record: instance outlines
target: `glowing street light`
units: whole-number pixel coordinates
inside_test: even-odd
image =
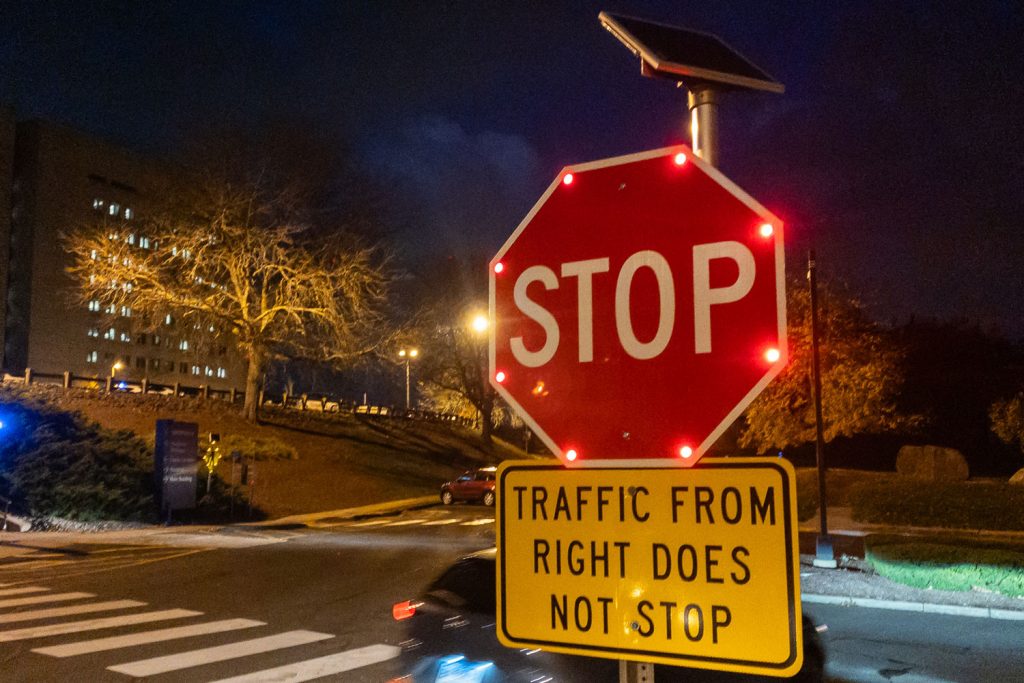
[[[472,318],[471,326],[474,332],[481,334],[487,331],[489,327],[489,321],[486,315],[478,314]]]
[[[110,378],[114,379],[117,371],[122,369],[126,366],[119,360],[117,360],[111,367],[110,374]]]
[[[419,353],[418,349],[414,348],[406,349],[404,348],[399,350],[398,355],[405,363],[405,376],[406,382],[405,405],[407,412],[410,408],[410,361],[418,357]]]

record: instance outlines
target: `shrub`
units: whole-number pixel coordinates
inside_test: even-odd
[[[897,477],[887,482],[865,482],[854,484],[850,492],[853,518],[858,521],[884,524],[996,530],[1024,530],[1024,488],[1006,483],[926,483]]]
[[[817,512],[819,504],[819,489],[817,473],[817,469],[799,469],[796,474],[797,506],[798,520],[802,522],[810,520]]]
[[[86,521],[117,519],[122,520],[147,521],[155,519],[153,464],[151,447],[130,432],[106,430],[80,416],[26,401],[18,395],[4,390],[0,395],[0,414],[4,423],[3,438],[0,442],[0,486],[16,505],[33,516],[57,516]]]
[[[232,434],[223,437],[220,443],[220,449],[223,456],[227,458],[233,451],[237,451],[245,458],[253,457],[258,461],[285,459],[290,460],[297,460],[299,456],[295,448],[273,437],[260,437]]]
[[[898,583],[921,588],[960,591],[981,590],[998,592],[1010,596],[1024,596],[1024,553],[1000,548],[976,547],[919,542],[911,543],[879,543],[869,541],[865,557],[878,573]]]

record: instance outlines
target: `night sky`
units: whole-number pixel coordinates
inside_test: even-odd
[[[1024,4],[1008,2],[608,2],[11,2],[0,0],[0,103],[13,105],[19,118],[50,118],[148,152],[170,153],[215,121],[255,131],[272,121],[299,120],[344,139],[364,166],[403,199],[398,239],[408,254],[494,253],[562,166],[688,141],[685,93],[670,82],[641,78],[638,63],[596,20],[602,9],[716,33],[787,87],[786,94],[736,93],[722,104],[722,170],[786,222],[789,269],[801,271],[808,247],[817,249],[822,274],[845,278],[882,322],[904,322],[911,317],[965,318],[1024,339]]]

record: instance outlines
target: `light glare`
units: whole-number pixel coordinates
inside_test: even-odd
[[[769,223],[763,223],[759,228],[759,232],[761,236],[766,238],[771,237],[774,231],[774,227]]]
[[[574,175],[571,173],[566,173],[563,177],[562,184],[568,185],[572,184],[574,180]]]
[[[765,359],[770,363],[775,363],[780,359],[781,355],[779,349],[773,348],[769,348],[765,353]]]
[[[566,456],[567,460],[571,461],[575,461],[579,455],[575,449],[570,449],[566,451]]]
[[[678,152],[674,157],[674,162],[677,166],[681,166],[685,164],[687,160],[686,154],[682,152]]]
[[[499,262],[494,265],[494,271],[496,274],[500,274],[504,269],[504,267],[503,263]]]
[[[686,459],[690,458],[693,454],[693,449],[689,446],[684,446],[679,449],[679,453],[680,457]]]
[[[499,383],[503,383],[507,377],[506,373],[503,371],[498,371],[495,376],[495,380]]]

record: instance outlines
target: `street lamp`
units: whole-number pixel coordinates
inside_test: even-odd
[[[486,315],[482,314],[477,314],[472,318],[471,326],[474,332],[481,334],[487,331],[489,327],[489,321]]]
[[[124,364],[118,359],[111,367],[110,374],[111,379],[115,378],[116,372],[124,368]]]
[[[407,412],[410,408],[410,361],[418,357],[419,352],[417,348],[406,349],[404,348],[399,350],[398,356],[404,360],[405,366],[406,393],[405,396],[405,405]]]

